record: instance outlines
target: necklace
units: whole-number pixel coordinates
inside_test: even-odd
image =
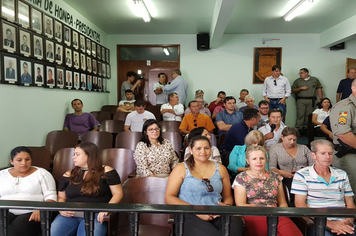
[[[202,178],[203,176],[203,174],[207,171],[208,167],[208,166],[207,164],[205,171],[204,172],[196,171],[195,167],[194,169],[194,173],[195,171],[196,173],[201,175]]]

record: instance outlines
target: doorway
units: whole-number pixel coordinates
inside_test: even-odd
[[[118,104],[120,100],[126,98],[121,98],[121,86],[123,82],[127,80],[126,75],[127,71],[141,72],[141,74],[137,76],[143,78],[143,79],[139,87],[135,90],[135,98],[144,100],[152,105],[156,105],[156,96],[153,90],[153,86],[158,80],[158,73],[165,73],[167,76],[167,81],[170,82],[173,80],[172,74],[174,70],[180,68],[180,45],[117,45],[117,86],[117,93],[118,95],[117,100]],[[163,48],[167,48],[169,56],[163,52]]]

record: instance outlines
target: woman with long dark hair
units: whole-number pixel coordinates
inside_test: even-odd
[[[324,133],[320,128],[320,127],[323,123],[324,120],[330,115],[330,111],[332,107],[332,104],[329,98],[322,98],[318,104],[317,103],[318,109],[314,110],[312,114],[312,123],[316,126],[314,126],[316,134],[324,134]]]

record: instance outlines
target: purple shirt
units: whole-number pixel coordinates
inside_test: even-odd
[[[85,133],[95,128],[96,126],[100,126],[100,124],[91,113],[83,113],[79,115],[76,115],[72,113],[73,114],[67,114],[65,118],[63,129],[67,128],[68,129],[77,133],[78,133],[79,137],[80,137]]]

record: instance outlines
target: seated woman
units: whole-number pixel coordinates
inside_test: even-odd
[[[145,177],[168,177],[171,171],[179,162],[179,160],[174,150],[172,145],[169,140],[163,138],[161,132],[161,128],[157,121],[153,119],[148,119],[143,125],[141,141],[138,143],[134,152],[134,158],[137,167],[136,172],[138,176]]]
[[[246,95],[244,100],[246,104],[247,105],[242,107],[238,110],[241,112],[242,112],[246,109],[249,108],[253,108],[258,110],[258,107],[254,105],[255,100],[253,96],[251,95]]]
[[[232,151],[231,152],[229,158],[229,163],[228,167],[227,167],[231,174],[234,180],[237,174],[241,172],[247,171],[249,168],[248,164],[246,162],[246,148],[250,146],[264,146],[265,142],[264,140],[264,136],[261,132],[256,130],[251,130],[253,131],[249,132],[245,138],[245,145],[236,145]],[[268,169],[268,161],[266,164],[266,168]],[[266,152],[267,158],[268,156],[268,152]]]
[[[260,146],[249,146],[246,151],[246,162],[250,165],[250,169],[237,175],[232,187],[234,188],[236,206],[242,206],[275,207],[288,207],[284,194],[283,185],[282,181],[283,177],[276,173],[265,169],[267,162],[266,150]],[[265,216],[243,216],[245,223],[244,235],[250,235],[267,236],[267,220]],[[302,236],[302,234],[292,221],[287,217],[279,217],[277,232],[278,236]]]
[[[329,98],[323,98],[320,100],[321,101],[317,103],[318,109],[315,110],[312,115],[312,123],[315,124],[315,130],[316,134],[323,135],[324,133],[325,132],[321,131],[320,127],[325,119],[329,116],[332,106],[331,102]]]
[[[312,159],[310,150],[307,146],[298,144],[296,142],[299,136],[299,132],[296,128],[292,127],[287,127],[282,131],[281,138],[281,142],[272,146],[269,153],[270,154],[269,163],[269,169],[279,174],[284,177],[283,183],[288,187],[289,191],[290,190],[293,177],[296,171],[305,167],[310,166],[316,162]],[[276,167],[279,166],[279,168]]]
[[[103,166],[99,148],[93,143],[86,142],[77,145],[75,149],[73,160],[75,167],[64,174],[59,183],[58,190],[58,202],[74,202],[97,203],[119,203],[123,196],[120,178],[116,170],[109,166]],[[51,236],[76,235],[85,236],[85,227],[83,213],[71,211],[60,211],[59,213],[52,223],[51,228]],[[103,217],[109,213],[105,212],[96,213],[94,224],[94,236],[104,236],[107,232],[107,226],[103,222]]]
[[[196,136],[191,141],[189,145],[191,155],[186,162],[178,164],[173,170],[169,177],[166,190],[165,200],[167,204],[182,205],[210,205],[231,206],[233,202],[228,172],[224,166],[218,163],[209,160],[211,153],[210,143],[207,137],[200,136]],[[185,216],[183,236],[196,236],[221,235],[222,226],[218,215],[201,215],[187,214]],[[242,235],[243,227],[243,222],[241,218],[237,216],[232,216],[230,226],[230,234],[235,236]]]
[[[13,167],[8,168],[0,171],[0,200],[7,200],[38,201],[55,202],[57,199],[55,182],[52,176],[49,172],[42,168],[31,166],[31,151],[26,147],[20,146],[13,149],[10,156],[10,162]],[[39,210],[31,211],[33,210],[15,210],[9,209],[8,235],[13,236],[37,236],[41,233],[40,214]]]
[[[198,127],[196,128],[195,128],[189,133],[188,138],[188,142],[189,144],[192,139],[193,138],[197,136],[204,136],[208,138],[211,143],[211,137],[208,131],[203,127]],[[217,147],[213,146],[211,146],[211,155],[209,159],[210,160],[212,161],[221,163],[221,158],[220,153]],[[189,157],[191,155],[190,153],[189,146],[185,149],[184,160],[185,162]]]

